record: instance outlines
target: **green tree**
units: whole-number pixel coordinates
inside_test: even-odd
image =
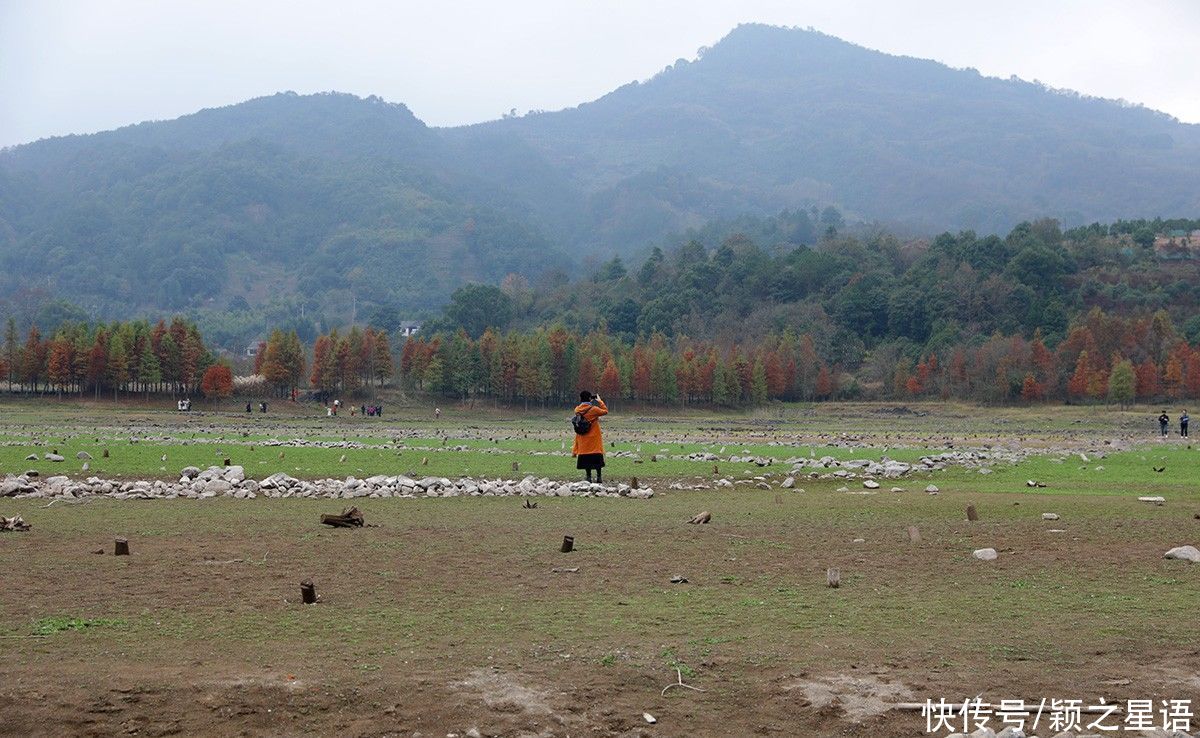
[[[445,317],[452,327],[464,329],[471,337],[478,338],[488,327],[505,328],[511,322],[513,309],[512,299],[499,288],[491,285],[467,284],[457,289],[453,294],[450,302],[445,309]]]
[[[1136,386],[1136,376],[1132,363],[1128,360],[1121,360],[1115,364],[1109,378],[1108,393],[1108,400],[1117,404],[1123,409],[1129,406],[1134,401]]]

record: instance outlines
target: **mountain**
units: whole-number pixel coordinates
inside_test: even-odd
[[[540,232],[502,210],[509,200],[503,190],[456,166],[439,133],[428,128],[404,106],[339,94],[304,96],[281,94],[163,122],[146,123],[96,135],[56,138],[5,151],[0,156],[0,284],[7,292],[48,279],[53,290],[102,315],[152,310],[224,308],[237,298],[260,307],[277,300],[292,304],[300,294],[314,311],[351,320],[345,306],[396,305],[409,310],[438,307],[464,281],[492,281],[511,272],[532,272],[569,263]]]
[[[297,315],[329,324],[364,317],[380,307],[410,314],[442,305],[458,284],[562,270],[586,258],[639,253],[691,228],[788,211],[789,242],[810,242],[840,220],[880,222],[913,234],[954,228],[1003,233],[1020,221],[1049,215],[1069,225],[1119,218],[1193,216],[1200,211],[1200,128],[1147,109],[869,50],[816,32],[746,24],[697,57],[575,108],[444,129],[428,128],[403,105],[333,93],[306,96],[284,93],[191,115],[92,135],[60,137],[0,151],[0,292],[41,287],[107,317],[175,309],[221,316],[232,338],[257,332],[264,320]]]
[[[926,232],[950,228],[1002,233],[1020,221],[1050,215],[1069,225],[1120,218],[1193,215],[1200,210],[1200,128],[1144,108],[1054,90],[1018,79],[1002,80],[932,62],[875,52],[817,32],[744,24],[692,62],[681,60],[644,83],[632,83],[577,108],[492,122],[446,132],[447,139],[469,149],[476,161],[489,161],[500,132],[507,132],[574,182],[586,202],[572,238],[599,247],[645,240],[649,234],[697,226],[714,217],[774,213],[786,208],[834,205],[855,217]]]

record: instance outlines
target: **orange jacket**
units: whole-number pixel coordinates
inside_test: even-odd
[[[598,453],[603,455],[604,451],[602,440],[602,436],[599,418],[608,413],[607,407],[603,401],[598,399],[595,404],[587,403],[579,403],[573,412],[582,414],[591,424],[589,431],[583,435],[575,434],[572,452],[573,456]]]

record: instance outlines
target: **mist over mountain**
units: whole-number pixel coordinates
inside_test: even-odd
[[[554,274],[586,259],[632,254],[709,221],[834,206],[851,219],[928,233],[946,229],[1003,232],[1019,221],[1048,215],[1068,225],[1127,217],[1193,216],[1200,211],[1200,128],[1150,110],[871,51],[816,32],[743,25],[691,62],[681,60],[644,83],[632,83],[575,108],[447,129],[429,129],[403,105],[339,94],[301,96],[285,93],[167,121],[145,123],[99,134],[51,139],[0,151],[0,288],[9,293],[37,286],[105,317],[155,310],[222,311],[250,334],[256,322],[300,315],[325,324],[362,318],[381,306],[408,315],[442,305],[456,286],[468,281],[498,281],[511,272],[561,282]]]

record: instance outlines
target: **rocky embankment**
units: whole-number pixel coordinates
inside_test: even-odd
[[[565,482],[529,477],[517,481],[462,478],[428,477],[417,479],[401,476],[378,475],[360,479],[351,476],[344,479],[299,480],[284,473],[277,473],[260,480],[247,479],[243,466],[184,468],[178,482],[108,480],[95,476],[79,481],[60,475],[43,479],[34,471],[17,476],[7,476],[0,484],[0,497],[26,497],[69,500],[102,497],[117,499],[206,499],[220,497],[251,499],[259,497],[276,498],[334,498],[338,499],[497,496],[561,496],[651,498],[655,492],[649,487],[634,488],[626,484],[602,485],[581,481]]]

